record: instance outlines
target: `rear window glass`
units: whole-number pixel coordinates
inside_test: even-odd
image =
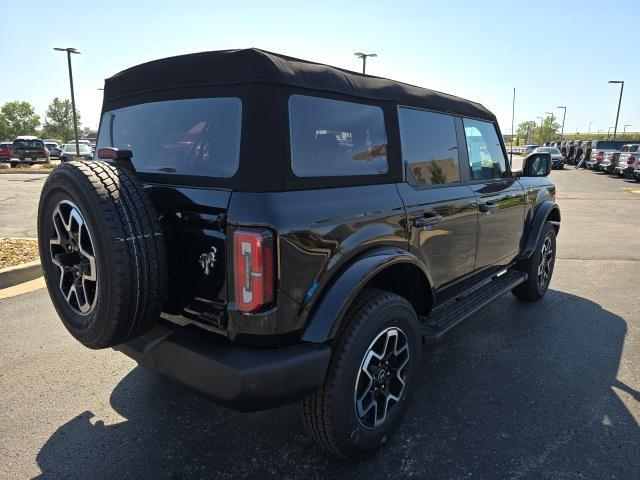
[[[349,102],[299,95],[292,95],[289,100],[289,113],[291,144],[291,165],[295,176],[302,177],[353,176],[385,174],[388,170],[387,141],[383,112],[380,107]]]
[[[81,155],[91,154],[91,150],[90,146],[80,143],[79,142],[78,147]],[[73,144],[68,144],[64,146],[63,151],[65,153],[69,153],[73,154],[77,153],[76,147],[76,143],[71,143]]]
[[[168,173],[225,178],[233,176],[238,168],[241,133],[242,103],[239,98],[208,98],[155,102],[137,105],[107,112],[103,115],[96,149],[111,147],[131,150],[134,154],[132,160],[137,171],[152,173]]]
[[[417,183],[421,185],[427,185],[451,183],[460,181],[460,175],[458,159],[458,147],[454,120],[453,116],[409,108],[399,107],[399,116],[402,155],[403,161],[407,163]]]
[[[28,140],[18,139],[13,142],[13,148],[18,149],[40,149],[44,148],[44,143],[40,140]]]

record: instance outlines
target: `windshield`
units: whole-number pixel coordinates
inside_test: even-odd
[[[32,140],[18,139],[13,142],[13,149],[43,149],[45,144],[40,140]]]
[[[557,148],[551,147],[538,147],[540,148],[536,148],[534,152],[537,153],[541,153],[560,154],[560,152]]]
[[[91,149],[88,145],[80,143],[79,146],[80,155],[84,155],[91,154]],[[66,153],[75,154],[76,152],[76,147],[75,143],[71,144],[66,144],[63,149],[63,152]]]
[[[242,108],[241,100],[237,98],[209,98],[207,99],[191,99],[146,103],[107,112],[103,115],[96,148],[114,147],[133,151],[132,160],[137,171],[153,173],[174,173],[184,175],[198,175],[222,178],[228,178],[234,175],[238,167],[239,159]]]

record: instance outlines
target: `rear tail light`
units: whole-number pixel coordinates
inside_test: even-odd
[[[595,156],[595,159],[598,160],[602,160],[603,158],[603,152],[597,152]]]
[[[237,230],[234,235],[235,296],[236,304],[239,311],[248,312],[254,312],[264,308],[273,302],[274,276],[274,261],[273,238],[270,232],[264,231]]]
[[[627,164],[634,164],[636,160],[635,156],[629,156],[627,160]]]

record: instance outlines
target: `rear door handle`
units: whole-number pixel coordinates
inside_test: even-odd
[[[434,215],[425,215],[421,217],[417,218],[413,220],[413,226],[417,228],[422,228],[436,224],[442,220],[442,216],[436,214]]]
[[[495,201],[487,201],[485,202],[481,202],[479,205],[479,210],[482,212],[488,212],[494,209],[498,206]]]

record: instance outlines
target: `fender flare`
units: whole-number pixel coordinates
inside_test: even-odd
[[[560,218],[560,210],[558,205],[554,202],[550,200],[546,200],[538,207],[535,213],[525,240],[524,247],[520,256],[520,259],[528,259],[533,253],[539,241],[543,226],[547,222],[548,218],[553,211],[557,211],[558,218]],[[559,231],[560,221],[550,221],[554,226],[557,232]]]
[[[422,271],[430,285],[432,285],[431,279],[423,265],[414,255],[407,251],[396,247],[386,247],[376,249],[359,256],[329,284],[325,288],[326,293],[312,309],[302,340],[307,342],[322,343],[333,338],[352,302],[368,282],[376,275],[390,266],[402,263],[412,264]],[[435,301],[435,293],[431,290],[432,301]]]

